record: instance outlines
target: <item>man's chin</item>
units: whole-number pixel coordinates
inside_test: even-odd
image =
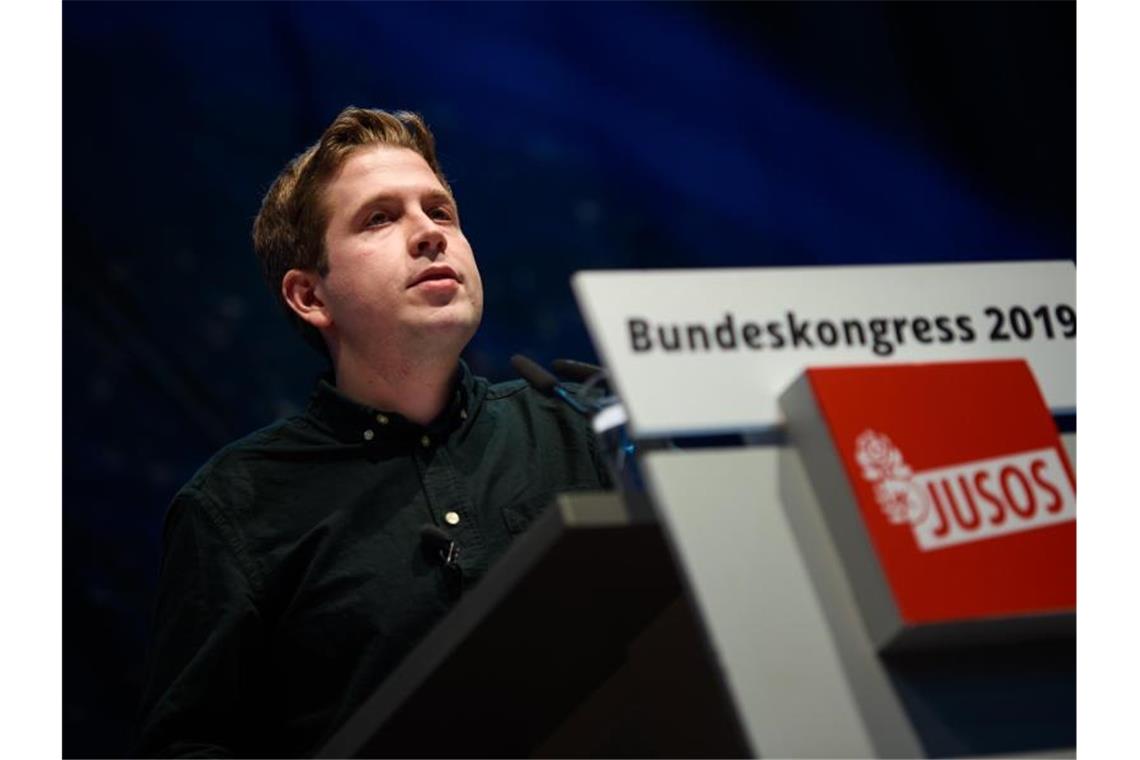
[[[434,343],[440,341],[458,343],[458,351],[473,337],[480,323],[481,314],[475,313],[470,310],[454,309],[449,308],[436,310],[420,319],[416,320],[412,328],[419,338]]]

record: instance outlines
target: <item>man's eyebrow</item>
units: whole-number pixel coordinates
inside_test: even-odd
[[[351,216],[353,219],[367,209],[380,203],[393,200],[400,201],[403,196],[402,192],[382,191],[361,202],[353,212]],[[452,194],[442,189],[430,189],[420,195],[421,202],[445,202],[456,208],[457,204]]]
[[[423,200],[430,203],[436,203],[440,202],[448,204],[453,208],[457,209],[457,203],[454,197],[450,192],[440,189],[434,189],[423,195]]]

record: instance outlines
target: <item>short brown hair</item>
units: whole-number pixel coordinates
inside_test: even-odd
[[[328,349],[318,330],[299,318],[284,301],[281,292],[282,277],[291,269],[313,269],[323,276],[328,273],[328,260],[323,241],[329,214],[322,197],[328,182],[356,150],[364,146],[381,145],[409,148],[422,156],[447,191],[452,192],[436,157],[434,136],[420,115],[405,111],[390,112],[349,106],[339,114],[316,143],[290,161],[278,176],[264,197],[252,231],[254,248],[267,284],[280,300],[289,318],[309,344],[328,358]]]

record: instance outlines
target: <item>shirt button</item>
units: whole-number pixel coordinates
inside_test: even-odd
[[[377,422],[382,425],[386,425],[389,423],[389,419],[386,415],[382,414],[377,414],[376,417]]]
[[[426,448],[430,446],[431,442],[430,437],[426,435],[423,435],[420,440],[421,445]]]
[[[374,434],[373,430],[369,429],[364,431],[363,435],[364,439],[370,441],[374,438]]]
[[[454,511],[448,511],[444,516],[445,521],[451,526],[457,525],[460,521],[460,517],[458,513]]]
[[[464,420],[466,420],[468,416],[467,412],[465,409],[460,411],[460,418]]]

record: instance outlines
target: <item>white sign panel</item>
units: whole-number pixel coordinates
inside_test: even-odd
[[[641,437],[764,430],[780,423],[777,397],[806,367],[1024,357],[1030,364],[1049,406],[1056,411],[1076,410],[1076,333],[1075,264],[1063,261],[974,264],[578,272],[571,281],[592,339],[627,408],[633,433]]]

